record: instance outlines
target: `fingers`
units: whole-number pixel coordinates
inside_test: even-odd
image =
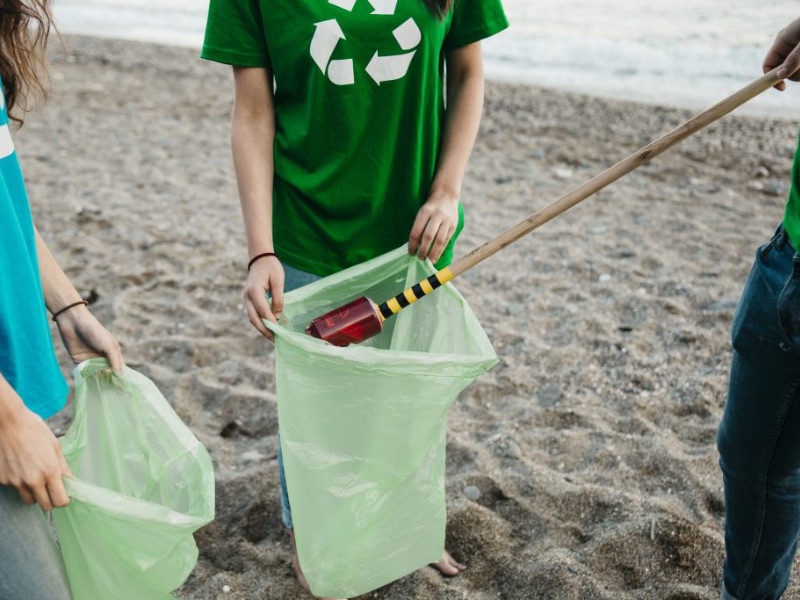
[[[48,512],[52,510],[53,506],[53,502],[51,499],[47,485],[38,485],[31,489],[31,493],[36,503],[40,506],[43,511]]]
[[[65,488],[62,476],[60,475],[49,482],[47,488],[52,507],[62,507],[66,506],[71,502]]]
[[[59,450],[60,468],[41,473],[38,481],[16,486],[23,501],[27,504],[37,503],[46,513],[56,507],[63,507],[71,503],[63,482],[63,476],[71,472]]]
[[[420,260],[430,259],[434,263],[440,259],[455,230],[451,224],[434,219],[429,219],[424,228],[419,236],[415,237],[412,229],[412,236],[409,241],[409,253],[417,255]]]
[[[46,513],[56,507],[62,507],[66,506],[70,503],[70,499],[66,492],[63,482],[62,477],[60,473],[54,473],[37,485],[19,488],[20,495],[27,504],[37,503]]]
[[[259,333],[268,339],[273,340],[273,334],[263,323],[262,318],[276,323],[276,319],[270,310],[266,299],[263,300],[263,303],[259,308],[256,303],[245,293],[245,306],[247,315],[250,322]]]
[[[423,210],[420,210],[416,217],[409,236],[409,240],[408,253],[411,255],[416,255],[419,249],[422,236],[427,226],[429,217]]]
[[[9,485],[17,489],[23,501],[29,504],[38,503],[45,512],[56,506],[65,506],[70,502],[63,483],[63,476],[71,473],[62,451],[60,443],[41,417],[22,405],[20,409],[9,411],[0,422],[0,484]]]
[[[58,321],[59,330],[65,346],[73,361],[77,364],[90,358],[99,357],[105,357],[116,372],[121,373],[124,367],[124,361],[119,343],[116,338],[87,310],[65,313]]]
[[[33,494],[31,492],[27,487],[16,487],[19,493],[21,498],[25,504],[31,505],[35,503],[36,501]]]
[[[796,19],[779,33],[765,57],[763,63],[763,68],[765,73],[779,66],[778,76],[782,79],[789,79],[793,81],[800,81],[800,19]],[[787,88],[783,80],[773,87],[781,91]]]
[[[433,263],[438,261],[450,241],[458,223],[458,214],[457,203],[452,203],[452,207],[448,204],[429,200],[419,211],[409,236],[408,252],[412,255],[417,255],[420,260],[430,259]]]
[[[41,481],[36,485],[32,486],[28,486],[35,500],[44,511],[49,511],[56,507],[61,507],[66,506],[71,502],[64,486],[63,479],[63,475],[72,475],[71,471],[61,450],[60,442],[54,438],[53,441],[53,449],[56,459],[54,467],[43,472]]]
[[[283,286],[276,286],[271,293],[271,310],[276,320],[280,319],[283,311],[284,305],[283,290]]]
[[[800,44],[791,51],[784,61],[778,73],[779,76],[783,78],[788,78],[796,82],[800,76],[798,72],[800,69]]]
[[[435,234],[431,243],[427,245],[429,249],[426,255],[420,253],[419,257],[423,260],[427,258],[431,260],[434,263],[440,259],[452,236],[454,229],[446,225],[440,225]],[[426,247],[424,237],[423,239],[423,248]]]
[[[112,368],[118,373],[122,373],[124,366],[124,361],[118,341],[111,336],[111,340],[107,343],[107,347],[104,349],[104,353]]]
[[[764,59],[763,68],[765,73],[770,71],[776,67],[780,67],[777,74],[782,79],[790,79],[796,82],[800,76],[800,48],[800,44],[793,44],[779,37]]]
[[[249,273],[244,293],[245,307],[248,318],[253,327],[269,340],[273,340],[273,333],[264,325],[263,320],[277,322],[283,311],[284,271],[279,261],[273,257],[255,263]],[[267,299],[271,295],[271,302]]]
[[[430,248],[428,256],[431,261],[435,263],[440,259],[451,239],[456,227],[448,224],[442,224],[439,229]]]

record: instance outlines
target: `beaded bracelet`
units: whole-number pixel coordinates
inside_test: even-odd
[[[57,321],[57,317],[74,307],[81,305],[88,306],[89,302],[85,300],[81,300],[68,305],[53,313],[52,319],[55,323]]]
[[[266,257],[272,256],[278,258],[277,254],[273,252],[267,252],[256,255],[248,262],[247,270],[249,271],[254,263],[261,258]]]

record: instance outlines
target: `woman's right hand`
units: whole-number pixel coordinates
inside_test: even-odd
[[[273,333],[263,324],[262,318],[276,323],[283,312],[284,272],[280,261],[274,256],[266,256],[253,263],[249,271],[243,296],[248,317],[252,325],[264,336],[269,340],[273,340]],[[267,297],[271,295],[271,302]]]
[[[43,419],[25,407],[20,398],[7,382],[0,377],[0,454],[0,484],[16,488],[24,502],[28,504],[38,503],[45,512],[55,507],[66,506],[70,501],[63,483],[63,476],[72,474],[61,450],[60,443]]]
[[[800,81],[800,18],[797,18],[780,31],[764,59],[763,64],[763,69],[765,73],[779,66],[783,67],[778,74],[782,79],[788,79],[795,82]],[[774,86],[778,90],[782,91],[787,87],[783,80]]]

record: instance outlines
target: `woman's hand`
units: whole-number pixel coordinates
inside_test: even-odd
[[[243,296],[247,314],[251,324],[264,336],[273,341],[273,333],[263,325],[262,318],[272,322],[277,322],[283,312],[284,273],[283,268],[279,260],[273,256],[268,256],[258,260],[252,264],[248,276]],[[270,295],[271,301],[267,300]]]
[[[90,312],[86,306],[81,305],[70,309],[58,315],[56,321],[63,343],[71,358],[77,364],[92,357],[106,357],[115,371],[121,372],[124,364],[120,347],[117,341]]]
[[[16,488],[24,502],[28,504],[38,503],[44,511],[48,511],[55,507],[67,506],[70,500],[64,487],[62,476],[72,474],[61,451],[60,444],[43,419],[25,407],[18,395],[4,379],[0,376],[0,484]]]
[[[763,69],[766,74],[775,67],[782,66],[778,74],[781,78],[793,81],[800,81],[800,17],[782,29],[778,34],[772,46],[765,57],[763,63]],[[781,81],[773,87],[781,91],[785,90],[786,86],[785,81]]]
[[[434,263],[438,261],[451,239],[458,226],[458,199],[457,195],[439,190],[433,190],[425,203],[418,212],[409,237],[408,253],[412,255],[417,255],[419,259],[424,260],[428,258]]]

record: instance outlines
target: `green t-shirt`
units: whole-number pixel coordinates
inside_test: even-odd
[[[324,276],[387,252],[406,242],[418,210],[426,199],[433,179],[441,143],[444,114],[444,53],[494,35],[509,25],[500,0],[456,0],[453,9],[441,20],[419,0],[211,0],[202,58],[243,67],[271,67],[275,82],[276,133],[274,142],[273,235],[277,254],[291,266]],[[439,264],[452,260],[452,241]]]
[[[784,226],[791,242],[796,251],[800,251],[800,141],[799,139],[792,169],[791,185],[787,204],[784,217]]]

